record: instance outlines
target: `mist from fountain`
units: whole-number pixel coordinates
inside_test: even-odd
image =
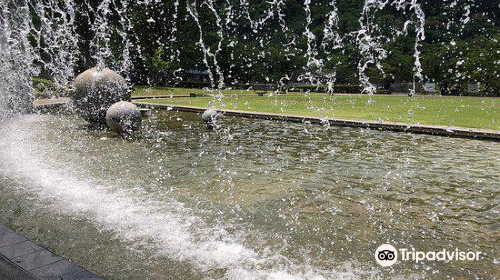
[[[32,95],[31,78],[39,73],[39,69],[34,65],[32,60],[35,55],[35,51],[28,40],[28,35],[30,31],[29,10],[28,6],[20,4],[14,1],[2,1],[0,4],[0,24],[1,28],[0,37],[0,120],[16,113],[25,113],[29,111],[33,97]]]

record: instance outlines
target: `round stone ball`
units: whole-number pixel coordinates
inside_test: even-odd
[[[106,117],[106,123],[110,129],[117,133],[124,134],[132,134],[133,132],[138,130],[141,126],[142,119],[141,112],[136,105],[126,101],[120,101],[115,103],[107,110]]]
[[[119,101],[129,101],[131,96],[126,80],[122,76],[107,68],[102,69],[92,68],[85,71],[76,77],[74,84],[75,89],[71,95],[71,97],[77,113],[86,120],[91,123],[98,124],[106,124],[106,112],[111,105]]]
[[[217,125],[219,116],[220,116],[219,112],[216,110],[211,108],[204,111],[204,113],[202,115],[202,119],[208,126],[213,127]]]

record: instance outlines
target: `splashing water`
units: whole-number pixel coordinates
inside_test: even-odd
[[[29,6],[20,4],[16,1],[2,1],[0,4],[0,24],[1,28],[0,39],[0,86],[1,90],[0,99],[0,120],[14,113],[25,112],[30,110],[32,98],[32,90],[30,78],[38,74],[39,69],[33,65],[32,60],[35,55],[35,51],[28,40],[28,35],[30,31],[30,24],[28,15],[29,11]]]
[[[374,76],[387,74],[383,64],[391,54],[388,44],[402,38],[409,38],[413,80],[410,95],[417,93],[417,83],[424,79],[421,56],[425,33],[425,13],[419,0],[366,0],[360,2],[360,13],[355,16],[356,27],[345,32],[339,12],[342,0],[292,2],[285,0],[262,1],[256,11],[251,0],[186,0],[164,1],[102,0],[96,5],[93,1],[59,0],[2,0],[0,7],[0,186],[13,192],[0,199],[11,204],[19,200],[15,193],[22,192],[33,198],[35,208],[54,213],[70,227],[73,219],[97,228],[91,235],[101,241],[106,232],[114,237],[111,247],[136,253],[138,261],[128,271],[132,276],[139,264],[159,259],[158,267],[169,261],[175,262],[167,268],[155,268],[155,276],[164,277],[171,270],[180,270],[177,280],[193,274],[193,279],[377,279],[389,277],[418,279],[435,275],[442,276],[449,270],[459,278],[464,271],[460,265],[446,267],[424,264],[418,274],[411,265],[401,267],[401,275],[384,272],[373,266],[373,258],[363,257],[378,241],[415,240],[425,237],[418,245],[429,248],[450,239],[459,246],[469,245],[487,249],[486,261],[480,265],[466,264],[469,277],[495,272],[497,249],[487,246],[494,243],[495,224],[492,220],[498,213],[495,174],[483,166],[497,166],[498,147],[480,142],[457,140],[464,148],[451,155],[448,150],[455,140],[372,132],[331,128],[327,121],[324,128],[230,119],[231,126],[211,134],[197,124],[196,116],[171,112],[150,117],[144,137],[135,141],[111,138],[103,131],[87,131],[73,116],[19,115],[30,111],[35,90],[32,81],[36,77],[51,80],[59,91],[70,91],[72,81],[79,72],[91,67],[109,67],[123,75],[132,83],[139,68],[147,68],[144,44],[152,44],[167,55],[167,64],[174,68],[172,84],[182,80],[182,59],[191,48],[178,47],[181,32],[193,32],[192,42],[202,58],[191,66],[208,75],[212,107],[223,107],[222,90],[232,86],[249,87],[252,81],[235,73],[256,68],[262,69],[261,81],[267,84],[277,83],[280,90],[294,81],[303,81],[318,88],[324,85],[332,95],[342,61],[330,61],[332,53],[342,54],[348,48],[358,49],[359,57],[353,58],[363,93],[371,94],[378,92]],[[395,10],[401,21],[397,27],[385,32],[379,17],[387,9]],[[140,28],[164,24],[170,29],[164,34],[151,34],[152,40],[143,43]],[[285,54],[282,63],[288,67],[282,77],[272,77],[273,53]],[[460,9],[461,33],[471,21],[471,1]],[[294,8],[305,23],[298,27],[289,17]],[[290,65],[297,57],[305,62],[300,70]],[[154,13],[159,6],[168,4],[171,10]],[[269,47],[277,40],[281,43],[279,50]],[[190,30],[183,29],[183,22],[191,23]],[[391,171],[381,170],[379,166],[390,166]],[[478,236],[477,240],[467,242],[469,236]],[[454,29],[450,18],[446,28]],[[471,185],[458,191],[457,185]],[[109,248],[98,248],[99,252],[106,253]],[[463,158],[473,158],[470,165]]]
[[[386,76],[384,62],[392,51],[385,46],[403,36],[414,36],[413,59],[413,80],[410,95],[417,93],[417,83],[424,80],[421,58],[422,43],[425,39],[425,13],[419,0],[364,0],[358,21],[359,29],[341,34],[337,0],[329,1],[325,8],[324,22],[321,30],[313,20],[318,3],[310,0],[304,1],[302,7],[306,21],[301,37],[291,32],[293,24],[289,22],[287,9],[290,3],[284,0],[276,0],[264,2],[258,14],[252,10],[250,1],[213,0],[187,1],[176,0],[171,4],[172,10],[170,14],[163,12],[159,13],[161,21],[171,21],[168,37],[158,33],[157,44],[166,50],[172,63],[179,66],[182,49],[175,49],[181,21],[192,20],[198,30],[197,46],[203,55],[203,65],[208,74],[211,87],[219,92],[211,103],[214,107],[217,100],[221,105],[220,90],[226,87],[248,82],[234,74],[234,69],[259,67],[265,63],[271,51],[268,47],[274,39],[271,34],[281,33],[284,39],[282,51],[287,57],[305,56],[304,69],[290,71],[281,77],[273,78],[264,75],[263,81],[268,82],[272,80],[284,89],[291,80],[303,81],[316,86],[326,85],[327,92],[334,93],[339,62],[331,64],[329,55],[334,51],[342,51],[354,44],[358,50],[357,73],[363,92],[371,94],[376,93],[377,85],[373,81],[373,75]],[[6,95],[11,100],[27,100],[31,93],[29,78],[39,76],[54,81],[61,90],[67,90],[76,73],[91,67],[108,67],[127,77],[130,83],[136,69],[145,67],[140,40],[134,33],[136,29],[132,19],[136,20],[135,9],[155,9],[158,1],[105,0],[94,6],[91,1],[17,1],[7,0],[2,2],[2,33],[3,65],[2,73],[20,72],[12,75],[25,81],[11,84],[23,84],[14,86],[3,82],[4,88],[27,87]],[[386,9],[395,9],[405,18],[400,29],[394,28],[390,34],[384,33],[378,25],[378,18]],[[252,33],[241,36],[246,40],[258,40],[260,49],[251,49],[244,53],[237,51],[246,46],[237,37],[235,26],[247,24]],[[464,10],[459,20],[460,33],[471,22],[470,15],[474,3],[470,1],[460,6],[455,0],[448,7]],[[173,72],[173,83],[181,81],[180,73],[191,69],[176,68]],[[185,8],[191,18],[179,18],[179,12]],[[278,21],[280,30],[269,30],[272,21]],[[88,22],[79,28],[75,22],[82,17]],[[150,17],[147,23],[155,26],[157,19]],[[446,28],[451,29],[453,22],[450,18]],[[80,15],[78,9],[89,10]],[[29,12],[37,16],[30,18]],[[90,30],[81,34],[86,27]],[[18,15],[14,21],[12,14]],[[200,20],[200,10],[203,14]]]
[[[181,203],[171,199],[156,199],[145,187],[121,186],[98,180],[84,179],[87,175],[77,166],[68,166],[52,160],[49,155],[56,147],[45,149],[47,142],[43,143],[37,140],[44,137],[45,128],[39,126],[40,122],[57,121],[50,116],[25,116],[13,120],[0,128],[2,133],[0,148],[0,171],[7,172],[11,178],[22,181],[24,186],[22,190],[26,193],[36,194],[40,199],[50,202],[52,210],[62,214],[91,220],[99,225],[105,230],[113,231],[122,240],[129,242],[135,251],[146,245],[157,256],[166,256],[179,262],[186,261],[192,264],[195,268],[208,273],[220,269],[224,271],[223,279],[333,279],[352,278],[355,274],[366,275],[369,280],[376,271],[345,271],[342,267],[332,270],[319,269],[306,263],[296,264],[277,251],[266,249],[256,250],[243,244],[245,233],[236,231],[231,233],[226,230],[227,224],[209,226]],[[24,123],[22,131],[17,129],[20,123]]]
[[[148,137],[132,142],[111,138],[104,131],[86,131],[81,129],[82,122],[71,116],[34,115],[15,118],[0,124],[0,185],[4,191],[0,197],[0,206],[15,209],[29,207],[25,212],[4,212],[10,218],[22,220],[30,230],[35,219],[42,229],[34,234],[56,247],[60,241],[68,244],[68,255],[110,277],[130,278],[187,279],[419,279],[449,275],[483,276],[494,271],[493,260],[497,249],[487,246],[494,242],[495,188],[495,168],[481,169],[485,164],[497,165],[498,148],[488,142],[441,138],[342,128],[325,129],[314,125],[292,124],[286,127],[277,122],[230,119],[230,126],[237,131],[231,141],[219,142],[219,135],[208,133],[194,113],[157,112]],[[401,246],[411,245],[424,249],[454,246],[484,250],[487,259],[479,263],[450,263],[444,268],[438,263],[421,264],[417,269],[413,263],[402,263],[391,274],[379,269],[373,258],[373,250],[379,242],[396,242]],[[123,262],[120,251],[131,251],[134,261]],[[447,147],[453,143],[463,148],[449,154]],[[477,236],[476,240],[462,243],[469,236]],[[449,176],[438,176],[441,170],[448,170]]]

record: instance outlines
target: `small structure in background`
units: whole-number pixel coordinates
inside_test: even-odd
[[[412,83],[414,82],[394,82],[388,89],[392,92],[390,93],[402,94],[406,94],[410,95],[415,94],[420,94],[424,92],[425,90],[425,83],[418,82]],[[413,92],[413,89],[415,89],[415,92]]]
[[[106,122],[109,128],[115,132],[121,134],[125,134],[130,135],[141,127],[142,117],[141,112],[137,106],[130,102],[124,101],[120,101],[115,103],[107,110],[106,117]]]
[[[426,82],[424,85],[424,91],[427,93],[434,93],[436,90],[436,83],[432,82]]]
[[[478,93],[480,90],[480,84],[478,83],[470,83],[472,84],[468,84],[468,92],[471,93]]]
[[[263,96],[269,91],[279,94],[278,88],[275,84],[263,83],[254,83],[250,85],[252,86],[251,87],[255,92],[258,96]]]
[[[187,81],[197,83],[201,83],[201,84],[205,83],[210,82],[209,71],[207,70],[199,71],[201,70],[189,70],[185,73],[187,73]]]

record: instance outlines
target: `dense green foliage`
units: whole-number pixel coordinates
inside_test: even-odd
[[[360,28],[360,17],[363,11],[364,0],[337,0],[338,22],[334,29],[343,38],[341,48],[335,48],[332,41],[325,39],[325,25],[332,7],[332,0],[311,0],[311,19],[309,28],[316,37],[310,42],[316,58],[325,61],[321,71],[308,65],[308,39],[305,35],[307,24],[303,0],[284,0],[281,7],[284,20],[280,20],[274,4],[281,1],[252,0],[248,1],[238,0],[211,1],[207,0],[179,0],[177,7],[175,1],[152,1],[148,5],[132,1],[128,9],[132,30],[124,30],[130,33],[132,42],[138,48],[131,48],[132,66],[129,71],[134,82],[155,85],[183,85],[189,78],[189,70],[204,71],[208,69],[213,73],[214,84],[222,76],[226,85],[254,82],[297,82],[306,71],[318,72],[318,76],[336,73],[336,84],[359,84],[358,62],[363,58],[356,40],[356,33]],[[456,1],[456,6],[446,1],[423,0],[419,1],[426,16],[425,39],[419,47],[424,77],[424,81],[438,81],[442,93],[464,93],[468,83],[481,83],[482,94],[499,94],[500,54],[499,8],[497,1]],[[408,6],[404,11],[398,10],[392,5],[387,5],[383,10],[371,9],[370,13],[377,28],[373,28],[373,35],[378,36],[381,46],[389,52],[381,62],[383,73],[372,64],[366,72],[370,77],[370,81],[387,89],[394,83],[408,83],[414,80],[414,60],[417,19],[413,10]],[[96,18],[82,6],[77,11],[77,29],[81,40],[79,70],[92,66],[95,62],[92,58],[90,45],[93,35],[90,23]],[[115,33],[111,38],[111,48],[118,54],[122,48],[120,37]],[[109,15],[110,24],[120,29],[120,16],[116,12]],[[405,35],[395,35],[411,20]],[[213,56],[204,57],[201,41]],[[256,22],[268,15],[269,19],[259,26]],[[201,30],[194,19],[193,14],[198,16]],[[230,3],[233,17],[229,18],[228,7]],[[217,74],[216,65],[220,67],[221,75]],[[117,0],[112,5],[120,6],[121,2]],[[97,6],[100,0],[90,4]],[[204,34],[200,40],[200,31]]]

